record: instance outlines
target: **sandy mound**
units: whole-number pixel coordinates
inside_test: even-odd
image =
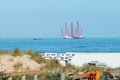
[[[0,56],[0,71],[11,72],[15,71],[15,66],[18,62],[19,63],[23,66],[19,67],[20,68],[16,71],[20,71],[31,70],[36,70],[40,69],[40,64],[39,64],[31,59],[29,55],[25,55],[16,57],[14,57],[10,55],[4,55]]]

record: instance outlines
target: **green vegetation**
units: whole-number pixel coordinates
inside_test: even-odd
[[[29,65],[26,69],[28,72],[30,69]]]
[[[60,66],[61,66],[58,60],[54,59],[51,59],[46,61],[46,65],[44,66],[44,70],[51,71],[55,70],[53,71],[59,71],[60,70]]]
[[[40,64],[43,63],[47,62],[46,61],[42,56],[41,54],[33,52],[30,50],[26,51],[25,50],[24,54],[29,55],[32,57],[30,58]]]
[[[20,50],[17,48],[13,51],[13,56],[21,56]]]
[[[69,63],[65,66],[66,70],[77,70],[79,68],[77,67],[76,66]]]
[[[19,62],[18,62],[13,66],[15,70],[16,71],[17,71],[21,68],[23,64]]]
[[[14,80],[21,80],[21,76],[15,76],[11,79]],[[7,79],[6,78],[6,80],[7,80]]]
[[[104,67],[99,67],[92,65],[86,65],[82,66],[82,68],[83,72],[85,70],[92,71],[97,70],[101,73],[103,73],[103,70],[104,72],[106,68]]]
[[[15,60],[11,59],[13,58],[9,59],[10,62],[11,60],[11,62]]]
[[[60,72],[48,72],[44,73],[38,76],[38,80],[60,80]]]
[[[71,63],[66,64],[66,66],[61,65],[58,60],[54,59],[50,59],[48,60],[44,59],[40,53],[32,52],[31,50],[25,51],[23,52],[16,48],[13,52],[12,52],[5,50],[0,50],[0,55],[11,55],[15,57],[20,56],[26,55],[30,55],[30,59],[35,61],[40,64],[42,64],[42,67],[39,69],[42,70],[42,74],[39,74],[38,76],[38,80],[60,80],[60,70],[62,67],[62,70],[64,73],[66,75],[70,73],[70,71],[76,71],[77,74],[78,70],[80,72],[86,72],[87,70],[91,71],[98,70],[100,73],[100,75],[103,75],[103,71],[104,73],[105,69],[107,70],[106,68],[102,67],[98,67],[93,65],[85,65],[81,67],[76,67],[75,65],[69,64]],[[17,71],[24,65],[22,63],[18,62],[13,66],[16,72]],[[33,80],[34,75],[33,77],[33,75],[27,75],[26,78],[26,80]],[[20,77],[18,76],[14,77],[13,76],[13,80],[20,80]],[[30,70],[30,69],[29,65],[26,69],[26,70]],[[9,59],[9,61],[14,61],[13,59]],[[101,80],[103,79],[103,76],[99,76],[101,77]]]
[[[10,54],[10,52],[6,50],[0,50],[0,55],[5,55]]]
[[[60,80],[60,73],[58,72],[53,72],[55,73],[49,72],[48,72],[38,75],[38,80]],[[26,75],[26,80],[33,80],[34,79],[34,75]],[[15,76],[14,75],[13,80],[21,80],[21,76]],[[7,78],[4,78],[4,80],[7,80]]]

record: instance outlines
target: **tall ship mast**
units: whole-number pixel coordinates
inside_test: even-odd
[[[67,25],[66,21],[65,23],[65,26],[63,27],[61,31],[62,33],[62,38],[65,39],[83,39],[84,38],[83,33],[83,31],[79,24],[79,22],[77,22],[77,26],[78,27],[74,28],[74,25],[72,21],[70,25],[70,30],[69,27]]]
[[[83,34],[82,30],[83,31],[79,24],[79,22],[77,22],[76,34],[75,34],[73,38],[75,39],[79,39],[84,38]]]
[[[67,23],[65,21],[65,25],[63,29],[62,30],[62,38],[65,39],[71,39],[73,37],[71,37],[69,32],[69,28],[67,28]]]

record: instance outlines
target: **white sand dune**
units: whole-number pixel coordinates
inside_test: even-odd
[[[27,69],[28,68],[31,70],[36,70],[40,69],[40,64],[39,64],[31,59],[30,60],[30,56],[29,55],[25,55],[16,57],[14,57],[10,55],[4,55],[0,56],[0,71],[12,72],[16,69],[14,69],[14,65],[19,62],[20,63],[22,63],[22,66],[19,71],[23,71]]]

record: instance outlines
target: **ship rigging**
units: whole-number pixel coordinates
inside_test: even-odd
[[[83,33],[83,31],[79,24],[79,22],[77,22],[77,27],[75,29],[72,21],[70,25],[70,29],[69,30],[68,25],[65,21],[65,26],[63,27],[61,31],[62,33],[62,38],[65,39],[83,39],[84,38]]]

